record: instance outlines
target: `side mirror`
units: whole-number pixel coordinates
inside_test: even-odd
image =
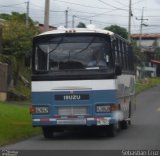
[[[116,76],[118,76],[122,74],[122,70],[120,65],[116,65],[115,68],[115,72]]]

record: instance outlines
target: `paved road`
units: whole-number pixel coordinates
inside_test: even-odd
[[[122,150],[123,149],[128,149],[126,150],[133,149],[152,149],[150,150],[156,149],[160,149],[160,86],[154,88],[144,92],[137,96],[137,109],[132,119],[132,124],[129,128],[128,130],[121,130],[115,138],[103,138],[99,137],[89,136],[86,134],[82,133],[78,134],[72,133],[68,133],[58,134],[54,139],[50,140],[48,140],[44,139],[42,135],[40,136],[34,137],[30,139],[5,147],[5,148],[9,149],[24,150],[40,150],[38,149],[45,150],[52,150],[56,149],[59,150],[63,149],[63,150],[67,149],[68,150],[77,149],[90,150],[94,149],[95,150],[118,149]]]

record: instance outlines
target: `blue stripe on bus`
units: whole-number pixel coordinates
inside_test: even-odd
[[[100,105],[103,104],[108,105],[113,104],[117,104],[117,91],[115,90],[96,90],[92,91],[75,91],[74,94],[87,94],[91,97],[90,98],[89,100],[70,100],[56,101],[54,98],[55,95],[67,95],[71,93],[69,92],[33,92],[32,95],[32,99],[33,105],[44,105],[42,106],[48,105],[49,107],[49,114],[43,115],[37,114],[33,114],[33,118],[42,118],[40,117],[46,118],[50,118],[54,116],[54,115],[58,115],[58,108],[63,107],[73,107],[75,106],[84,107],[82,106],[87,107],[87,114],[92,116],[95,117],[97,116],[102,117],[106,116],[108,117],[112,117],[112,113],[97,113],[96,110],[96,105]]]
[[[32,92],[32,103],[36,105],[43,105],[47,104],[54,105],[81,105],[97,103],[106,103],[104,102],[111,103],[117,103],[117,91],[115,90],[96,90],[92,91],[74,91],[73,95],[74,94],[88,94],[90,98],[89,100],[68,100],[56,101],[55,99],[55,95],[72,95],[69,91],[55,92]],[[74,103],[74,104],[72,103],[73,101]]]

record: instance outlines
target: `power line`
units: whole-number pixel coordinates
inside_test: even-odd
[[[119,7],[114,6],[109,3],[105,2],[101,0],[97,0],[100,2],[108,6],[110,6],[116,9],[121,10],[125,10],[126,11],[128,9],[117,8]]]
[[[87,16],[83,15],[80,17],[84,17],[91,18],[99,16],[103,16],[103,15],[109,18],[109,17],[113,18],[112,17],[124,18],[128,18],[128,16],[124,15],[119,16],[117,13],[117,15],[113,14],[101,13],[97,14],[96,14],[92,16]],[[75,15],[76,11],[75,11],[74,15],[80,16],[76,14]]]
[[[116,0],[115,1],[115,2],[123,6],[128,7],[128,5],[126,5]]]
[[[41,10],[45,11],[44,10],[44,8],[38,5],[31,3],[31,5],[36,7],[40,9],[41,7],[42,9]],[[51,10],[48,11],[53,12],[63,12],[64,13],[66,11],[58,11],[49,9]]]
[[[81,13],[88,14],[95,14],[95,12],[88,12],[76,10],[74,12],[74,9],[69,9],[73,12]]]
[[[140,0],[138,1],[133,3],[133,5],[140,3],[145,0]]]
[[[10,7],[20,5],[25,4],[25,1],[24,3],[20,3],[7,5],[0,5],[0,7]]]
[[[56,1],[69,4],[77,5],[83,7],[91,8],[102,9],[109,9],[111,8],[107,8],[105,7],[106,8],[97,7],[86,5],[81,4],[77,3],[69,2],[62,0],[53,0]]]
[[[44,8],[40,6],[33,3],[30,3],[30,5],[40,8],[43,8],[44,11]]]
[[[119,15],[120,14],[114,15],[116,14],[108,14],[108,13],[113,11],[118,9],[115,9],[111,11],[105,12],[107,11],[104,12],[95,14],[95,12],[90,12],[82,11],[78,10],[70,9],[72,12],[77,13],[87,14],[91,14],[94,16],[104,15],[111,16],[119,16]],[[123,15],[120,16],[121,17],[127,17],[129,16]],[[89,17],[91,17],[90,15]],[[93,15],[93,14],[94,14],[95,15]]]
[[[160,18],[160,16],[144,16],[147,17],[158,18]]]
[[[93,22],[97,22],[105,24],[116,24],[114,23],[102,22],[103,21],[96,20],[92,20]],[[91,20],[89,18],[79,17],[81,16],[76,16],[77,18],[89,21]],[[129,26],[127,25],[122,25],[125,26]],[[139,26],[138,24],[137,26]]]

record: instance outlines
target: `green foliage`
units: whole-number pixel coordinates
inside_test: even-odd
[[[1,18],[7,21],[12,21],[10,20],[14,21],[18,21],[24,23],[25,23],[26,19],[26,15],[24,12],[23,14],[16,12],[11,12],[13,13],[9,14],[4,13],[0,14],[0,18]],[[29,16],[28,21],[29,19],[29,24],[32,25],[34,24],[34,22]]]
[[[37,34],[38,32],[37,28],[34,25],[33,21],[29,18],[29,26],[27,29],[25,22],[25,14],[21,14],[16,12],[13,12],[12,15],[6,14],[0,14],[0,17],[5,19],[8,20],[4,23],[2,35],[3,41],[3,54],[9,55],[13,55],[17,57],[25,56],[23,55],[30,52],[31,52],[32,42],[32,40],[33,36]]]
[[[25,18],[26,20],[26,14],[21,14],[16,12],[12,12],[12,14],[0,14],[0,18],[2,18],[6,20],[4,23],[2,32],[3,46],[2,54],[0,56],[0,61],[9,64],[9,83],[13,81],[9,87],[8,90],[19,95],[23,95],[26,99],[30,99],[31,98],[30,89],[30,85],[25,83],[24,81],[30,82],[31,76],[30,69],[26,67],[24,63],[25,55],[30,53],[32,48],[32,39],[38,32],[38,30],[36,26],[35,28],[34,22],[30,17],[29,19],[29,23],[28,27],[26,27],[26,23]]]
[[[144,53],[142,53],[140,48],[136,45],[136,42],[132,42],[133,51],[134,55],[135,65],[138,65],[143,66],[144,58]]]
[[[157,47],[155,52],[156,54],[156,58],[159,59],[160,59],[160,47]]]
[[[34,35],[35,35],[37,30],[34,28],[26,29],[26,27],[24,23],[17,21],[8,21],[4,24],[3,31],[3,54],[10,55],[18,56],[22,56],[26,53],[30,52],[31,51],[32,43],[32,39]]]
[[[106,27],[103,29],[111,31],[117,34],[126,39],[127,39],[128,35],[128,33],[126,29],[117,25],[110,25],[112,26]]]
[[[152,45],[155,49],[155,53],[156,59],[160,59],[160,48],[158,44],[158,40],[156,40],[152,43],[154,44]]]
[[[9,56],[0,54],[0,62],[7,63],[10,68],[11,66],[11,69],[13,73],[12,74],[13,78],[16,77],[16,74],[14,74],[18,72],[18,65],[15,57],[11,55]]]
[[[137,94],[146,90],[155,86],[160,85],[160,78],[145,78],[147,79],[139,80],[136,84],[136,92]]]
[[[79,22],[79,25],[78,23],[77,28],[86,28],[86,26],[83,22]]]

